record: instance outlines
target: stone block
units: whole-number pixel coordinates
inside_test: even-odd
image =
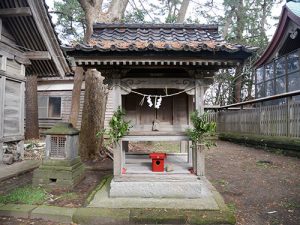
[[[77,209],[73,216],[73,222],[78,224],[85,225],[113,225],[117,224],[120,225],[125,224],[129,224],[129,220],[130,210],[128,209],[120,209],[100,208],[81,208]]]
[[[1,206],[0,209],[0,216],[10,216],[20,218],[29,218],[31,211],[37,207],[36,205],[31,205],[13,204],[6,204],[8,205]]]
[[[13,163],[14,159],[14,158],[13,154],[3,154],[3,159],[2,160],[4,164],[11,165]]]
[[[36,185],[48,185],[51,187],[58,187],[62,188],[71,189],[75,187],[84,177],[84,170],[85,172],[84,166],[81,162],[80,160],[74,162],[76,163],[70,166],[63,166],[63,164],[59,162],[59,166],[54,165],[56,164],[52,160],[50,165],[48,160],[48,164],[46,165],[42,164],[38,169],[34,171],[33,180],[33,184]]]
[[[198,198],[203,197],[203,193],[201,191],[201,181],[187,182],[162,182],[164,181],[156,182],[132,182],[134,181],[126,182],[115,182],[113,179],[110,186],[110,197],[131,197],[154,198]]]
[[[31,219],[41,219],[48,220],[56,222],[65,223],[71,223],[72,221],[72,217],[74,213],[76,210],[76,208],[69,208],[63,207],[49,206],[43,205],[38,207],[31,212]]]

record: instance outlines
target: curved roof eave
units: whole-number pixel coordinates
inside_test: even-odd
[[[276,49],[277,51],[277,46],[279,45],[287,27],[287,24],[289,20],[293,21],[296,25],[300,27],[300,18],[296,15],[285,5],[282,10],[278,26],[273,36],[271,41],[262,55],[253,66],[256,68],[264,64],[273,54]]]

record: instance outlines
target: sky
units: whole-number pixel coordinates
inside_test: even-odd
[[[271,26],[267,31],[268,38],[271,39],[276,29],[275,23],[276,25],[278,22],[278,21],[272,18],[269,18],[269,22]],[[282,1],[282,2],[278,4],[274,4],[274,6],[272,10],[272,17],[279,17],[281,12],[281,11],[283,4],[284,6],[285,0]],[[223,0],[214,0],[214,5],[215,5],[220,9],[215,9],[211,11],[212,15],[215,14],[221,14],[223,13],[222,8],[222,4]],[[193,15],[194,13],[194,8],[197,7],[197,3],[201,2],[201,0],[193,0],[190,5],[188,9],[187,15]],[[53,10],[53,6],[54,0],[46,0],[46,2],[50,8],[50,10]],[[52,19],[55,24],[57,19],[57,18],[54,13],[53,15],[52,13]],[[155,3],[156,1],[158,5],[160,1],[156,0],[147,0],[154,4],[157,4]],[[205,24],[205,20],[203,20],[204,22]]]

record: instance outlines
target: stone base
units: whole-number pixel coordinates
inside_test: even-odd
[[[40,185],[44,186],[64,188],[69,189],[73,189],[84,177],[84,166],[81,161],[79,157],[72,160],[45,160],[39,168],[34,171],[33,178],[33,185]]]
[[[109,193],[110,197],[130,197],[153,198],[199,198],[206,194],[202,190],[202,182],[199,180],[185,182],[183,181],[163,182],[165,181],[149,182],[132,182],[134,181],[126,182],[117,182],[112,179],[110,186],[110,191]]]

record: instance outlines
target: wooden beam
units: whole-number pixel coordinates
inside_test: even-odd
[[[25,51],[24,56],[27,58],[31,60],[51,60],[52,57],[51,56],[49,52],[47,51],[28,51],[30,52],[26,52]]]
[[[9,17],[26,16],[31,16],[32,14],[31,9],[30,11],[30,7],[21,7],[19,8],[8,8],[0,9],[0,17]]]
[[[52,25],[49,19],[46,15],[46,10],[43,1],[35,0],[27,0],[28,3],[32,11],[32,15],[34,19],[39,32],[48,50],[52,57],[52,59],[56,67],[61,78],[64,78],[66,72],[71,72],[69,67],[63,54],[61,50],[58,42],[52,27]]]
[[[1,41],[2,35],[3,25],[2,20],[0,17],[0,39]]]

